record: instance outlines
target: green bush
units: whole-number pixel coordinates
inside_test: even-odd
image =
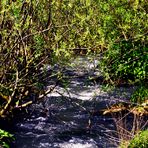
[[[132,94],[131,98],[131,102],[137,103],[141,103],[147,100],[148,100],[148,86],[146,85],[141,85],[143,86],[139,86],[136,91]]]
[[[45,29],[44,25],[44,19],[47,19],[41,14],[47,14],[48,9],[44,9],[44,3],[37,4],[35,0],[31,1],[16,1],[0,0],[0,17],[1,15],[0,24],[1,24],[0,29],[0,55],[1,53],[0,59],[1,63],[0,64],[0,77],[1,81],[0,88],[0,116],[4,116],[9,114],[13,109],[23,105],[29,102],[32,98],[30,100],[29,95],[36,92],[40,92],[40,88],[37,87],[40,82],[41,84],[40,78],[41,80],[40,72],[41,74],[40,68],[49,60],[46,60],[48,56],[45,44],[45,35],[41,32]],[[46,13],[41,13],[44,11]],[[41,76],[44,77],[44,74]]]
[[[43,86],[43,79],[46,79],[46,71],[41,73],[40,69],[53,62],[62,62],[62,64],[69,64],[69,59],[73,50],[78,49],[82,49],[105,52],[104,57],[101,63],[102,71],[106,79],[110,79],[111,81],[128,80],[135,82],[143,81],[147,79],[146,74],[146,70],[147,66],[146,62],[147,58],[147,32],[148,24],[147,3],[143,0],[130,1],[120,0],[122,1],[114,0],[107,1],[101,0],[71,0],[73,1],[65,0],[61,1],[51,0],[50,2],[33,0],[23,1],[17,1],[1,0],[0,3],[0,32],[0,62],[0,77],[1,81],[0,88],[0,116],[2,116],[15,108],[28,102],[29,98],[27,94],[33,94],[41,91],[42,87],[37,86]]]
[[[122,41],[122,42],[111,45],[113,46],[104,54],[103,63],[102,61],[103,72],[105,72],[105,75],[107,79],[110,79],[114,81],[122,81],[130,83],[135,83],[144,82],[142,81],[146,80],[146,76],[147,62],[148,56],[146,53],[146,47],[141,45],[137,43],[132,43],[132,41]],[[133,45],[136,44],[138,45]]]
[[[9,148],[9,146],[10,142],[14,140],[14,139],[13,135],[5,131],[0,129],[0,146],[2,146],[4,148]]]
[[[138,134],[131,140],[129,146],[128,144],[128,148],[147,148],[148,146],[148,130],[144,130],[146,131],[142,131]]]
[[[147,31],[146,31],[148,27],[148,16],[146,6],[148,5],[144,2],[146,1],[141,1],[137,0],[137,1],[130,3],[121,1],[115,1],[110,5],[109,5],[107,10],[106,10],[109,15],[105,15],[105,12],[102,22],[102,26],[101,26],[104,32],[104,35],[107,46],[108,47],[106,52],[104,53],[102,63],[101,62],[102,71],[106,79],[116,83],[137,83],[145,81],[147,78],[146,73],[146,69],[148,69],[147,64],[148,54],[148,44]]]

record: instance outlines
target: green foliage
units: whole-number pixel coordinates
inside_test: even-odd
[[[147,60],[148,59],[147,50],[145,46],[141,46],[140,43],[132,43],[132,41],[122,41],[122,42],[115,44],[113,44],[111,48],[105,53],[102,64],[103,70],[105,73],[107,79],[110,79],[114,81],[121,80],[131,83],[143,82],[146,78]],[[136,44],[138,45],[133,45]]]
[[[9,148],[9,143],[14,140],[14,139],[13,135],[5,131],[0,129],[0,146],[2,146],[4,148]]]
[[[131,97],[131,101],[135,103],[141,103],[147,100],[148,100],[148,89],[147,85],[141,85],[143,86],[139,86],[136,91],[135,91]]]
[[[102,71],[106,79],[116,82],[124,81],[137,82],[143,81],[147,78],[146,74],[147,62],[147,35],[148,23],[147,4],[145,0],[127,1],[123,0],[119,1],[115,0],[106,1],[102,0],[64,0],[60,1],[52,0],[48,2],[45,0],[12,1],[6,0],[0,0],[0,25],[1,23],[0,32],[0,62],[0,77],[1,81],[0,90],[0,97],[2,101],[0,101],[0,115],[7,113],[17,106],[20,106],[25,103],[29,95],[36,92],[40,92],[40,88],[38,84],[42,84],[41,80],[46,77],[46,70],[41,77],[40,68],[53,63],[61,63],[62,65],[69,64],[69,60],[72,56],[71,53],[77,53],[77,49],[98,52],[104,52],[103,59],[101,63]],[[25,95],[27,91],[29,91],[28,96]]]
[[[101,0],[52,0],[48,1],[44,0],[29,0],[25,1],[19,0],[15,1],[5,0],[0,0],[0,71],[0,117],[4,117],[10,114],[14,110],[30,104],[30,100],[32,101],[36,99],[44,87],[44,79],[51,78],[50,74],[47,75],[46,67],[42,72],[41,68],[45,67],[49,64],[55,63],[59,63],[63,66],[69,64],[70,60],[72,58],[72,53],[77,54],[76,50],[83,50],[99,52],[103,53],[101,64],[101,69],[104,77],[112,83],[142,83],[147,80],[147,76],[148,42],[148,3],[144,0],[119,0],[111,0],[107,1]],[[131,101],[141,103],[147,97],[147,87],[143,86],[133,94]],[[6,132],[0,130],[0,140],[6,137],[13,137]],[[60,72],[55,75],[61,79],[63,73]],[[0,141],[3,146],[7,147],[7,143],[3,143]],[[35,99],[31,97],[29,97],[36,93]],[[65,81],[65,87],[68,85]]]
[[[146,73],[147,65],[148,53],[147,55],[148,47],[148,41],[147,34],[148,24],[147,20],[148,16],[146,6],[148,5],[143,1],[135,1],[138,3],[131,3],[123,1],[111,1],[107,4],[101,4],[105,6],[104,8],[106,12],[102,13],[103,17],[102,18],[102,23],[101,27],[103,31],[104,39],[105,43],[108,48],[108,50],[104,53],[103,58],[103,60],[101,64],[103,73],[106,78],[107,79],[112,81],[116,83],[127,82],[133,83],[142,82],[147,79]]]
[[[0,55],[1,53],[0,59],[1,63],[0,64],[0,77],[1,81],[0,90],[0,116],[2,116],[10,113],[13,109],[26,103],[33,98],[29,98],[29,95],[36,92],[40,93],[40,88],[37,84],[41,83],[40,80],[44,78],[46,74],[41,74],[40,68],[45,64],[49,63],[50,60],[49,57],[50,50],[47,47],[45,38],[47,38],[45,33],[47,33],[45,25],[43,25],[47,19],[48,9],[44,9],[46,6],[45,0],[40,3],[36,3],[36,0],[26,1],[11,1],[1,0],[0,3],[0,25],[1,23],[0,34]]]
[[[128,148],[147,148],[148,146],[148,130],[144,130],[146,131],[142,131],[138,134],[131,140],[129,146],[128,144]]]

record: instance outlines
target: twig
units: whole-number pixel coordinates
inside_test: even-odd
[[[16,77],[14,89],[11,95],[11,97],[10,95],[7,103],[1,111],[0,114],[2,117],[8,109],[14,96],[15,95],[18,84],[19,77],[18,76],[18,69],[16,72]]]

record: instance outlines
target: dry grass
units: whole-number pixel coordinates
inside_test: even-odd
[[[123,112],[112,112],[111,114],[115,123],[116,129],[116,131],[114,131],[111,133],[107,135],[110,142],[117,146],[117,147],[122,148],[127,148],[129,146],[130,140],[134,138],[139,132],[147,128],[148,126],[148,120],[144,119],[146,118],[146,116],[142,116],[139,114],[133,114],[133,113],[129,111],[125,113]]]

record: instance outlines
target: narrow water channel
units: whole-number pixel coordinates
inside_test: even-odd
[[[73,67],[65,67],[63,72],[65,76],[69,83],[61,83],[55,88],[53,92],[47,95],[43,102],[41,102],[38,104],[33,104],[29,111],[29,115],[25,119],[20,121],[15,124],[13,129],[16,139],[14,146],[16,148],[116,148],[117,146],[114,140],[110,140],[109,136],[114,137],[113,132],[116,129],[113,120],[111,116],[103,116],[99,111],[105,108],[109,105],[115,103],[119,101],[128,101],[130,95],[134,89],[134,87],[120,87],[108,92],[103,91],[101,82],[95,83],[90,81],[90,77],[93,77],[101,75],[99,71],[94,68],[98,65],[98,60],[96,59],[90,61],[87,57],[79,57],[73,61]],[[57,64],[52,70],[58,71],[59,66],[58,68]],[[49,86],[46,88],[50,88],[52,82],[49,82]],[[90,113],[96,111],[93,115]]]

